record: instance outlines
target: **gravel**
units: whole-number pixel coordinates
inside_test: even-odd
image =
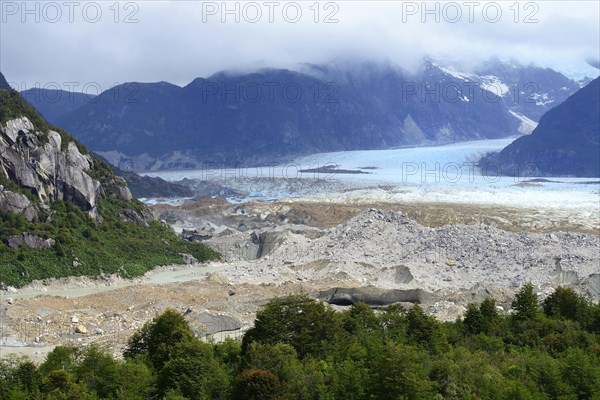
[[[480,283],[487,287],[517,289],[527,282],[531,282],[542,291],[561,285],[573,286],[589,293],[597,302],[600,298],[600,238],[596,235],[567,232],[542,233],[510,232],[485,225],[450,225],[437,228],[428,228],[408,218],[400,212],[369,209],[346,222],[326,231],[322,237],[309,239],[298,233],[289,232],[282,236],[280,244],[259,260],[240,264],[225,271],[231,282],[270,282],[278,284],[295,280],[306,282],[352,285],[374,285],[384,289],[418,288],[429,291],[469,289]]]

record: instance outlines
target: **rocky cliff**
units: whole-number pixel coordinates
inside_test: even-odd
[[[107,273],[116,273],[126,276],[139,275],[156,266],[183,262],[183,257],[187,260],[203,260],[218,257],[217,253],[205,246],[181,241],[170,228],[155,220],[150,209],[132,197],[125,180],[114,175],[107,163],[94,156],[82,145],[66,132],[51,126],[14,90],[0,89],[0,289],[5,285],[19,286],[36,279],[77,275],[99,275]]]
[[[96,207],[99,197],[105,195],[108,188],[117,197],[126,201],[131,200],[132,196],[123,179],[115,176],[108,178],[104,185],[92,177],[96,163],[90,154],[82,153],[74,141],[63,143],[64,139],[58,132],[50,130],[46,133],[39,131],[26,116],[7,121],[5,125],[0,127],[0,175],[9,179],[23,191],[29,191],[39,202],[32,202],[25,195],[10,191],[8,188],[3,188],[0,198],[0,208],[17,213],[23,213],[27,220],[32,221],[38,218],[36,208],[47,207],[58,200],[69,201],[93,216],[97,216]]]

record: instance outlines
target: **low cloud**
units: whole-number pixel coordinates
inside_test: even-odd
[[[106,89],[118,83],[133,81],[151,82],[164,80],[183,86],[198,76],[208,76],[222,69],[265,67],[293,67],[302,62],[320,63],[353,57],[390,60],[410,70],[426,55],[445,60],[465,68],[472,68],[485,59],[496,57],[558,68],[573,75],[583,75],[594,71],[584,60],[598,60],[600,47],[599,4],[591,1],[501,2],[396,2],[340,1],[326,2],[245,2],[160,2],[152,1],[118,2],[74,2],[78,5],[66,7],[67,2],[49,2],[58,6],[48,7],[48,2],[15,2],[2,0],[1,5],[0,50],[0,67],[9,81],[27,88],[36,84],[77,82],[80,86],[93,82]]]

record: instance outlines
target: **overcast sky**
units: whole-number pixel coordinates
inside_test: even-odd
[[[390,60],[411,69],[425,55],[448,60],[465,69],[488,57],[513,58],[522,62],[555,67],[580,74],[586,70],[584,59],[600,59],[600,6],[598,1],[556,1],[516,2],[426,2],[429,13],[424,12],[422,2],[380,1],[336,1],[328,2],[300,1],[296,3],[284,1],[230,2],[213,2],[171,1],[99,2],[28,2],[0,0],[0,69],[9,81],[23,89],[32,87],[38,82],[43,86],[54,85],[76,89],[93,84],[105,90],[117,83],[167,81],[184,86],[196,77],[209,75],[225,68],[291,67],[300,62],[320,63],[353,57]]]

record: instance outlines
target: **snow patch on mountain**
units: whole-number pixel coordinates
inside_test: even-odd
[[[508,85],[503,82],[500,78],[494,75],[487,75],[481,76],[466,72],[459,71],[450,66],[444,67],[438,64],[432,63],[432,64],[443,72],[457,79],[464,81],[476,82],[481,88],[495,94],[501,98],[510,92]],[[464,101],[468,101],[468,99],[463,99]]]
[[[502,97],[509,93],[509,87],[504,83],[498,77],[491,75],[481,76],[480,86],[484,89],[489,91],[495,94],[500,97]]]
[[[519,113],[512,110],[509,110],[510,114],[512,115],[521,121],[521,125],[519,126],[518,131],[523,134],[529,134],[537,127],[538,123],[523,115]]]
[[[546,93],[532,93],[531,96],[536,103],[536,105],[543,106],[550,104],[554,102],[554,99],[550,98],[548,94]]]
[[[431,64],[438,68],[443,72],[456,78],[465,81],[477,81],[479,77],[476,75],[464,72],[457,71],[456,69],[450,66],[448,67],[443,67],[439,65],[435,64]]]

